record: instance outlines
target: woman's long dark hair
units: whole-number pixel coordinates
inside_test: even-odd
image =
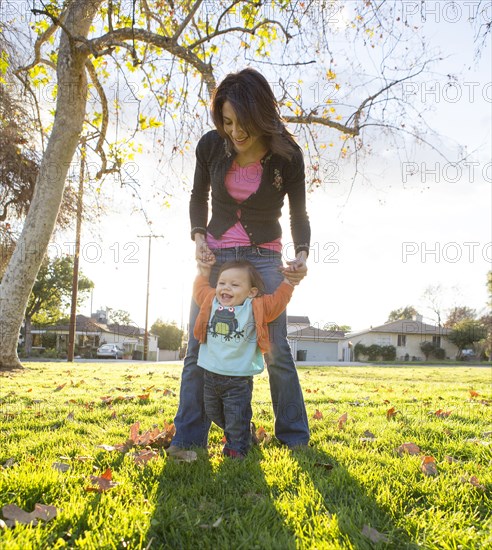
[[[263,137],[271,152],[276,153],[290,160],[298,146],[292,135],[287,129],[280,115],[279,107],[270,85],[262,74],[251,68],[246,68],[237,73],[228,74],[213,92],[211,103],[211,112],[214,123],[220,135],[229,141],[232,149],[232,144],[224,128],[222,109],[225,101],[229,101],[243,130],[250,135],[259,135]]]

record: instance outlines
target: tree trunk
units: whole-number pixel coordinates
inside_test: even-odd
[[[76,49],[79,43],[62,31],[60,41],[57,70],[58,91],[54,124],[41,165],[31,205],[21,234],[0,286],[0,367],[5,369],[22,367],[17,355],[17,344],[19,331],[32,287],[51,238],[61,202],[67,173],[78,143],[82,131],[86,107],[87,83],[85,68],[86,54]],[[65,27],[71,36],[86,37],[101,0],[76,0],[69,5]]]

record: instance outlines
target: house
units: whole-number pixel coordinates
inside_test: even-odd
[[[287,315],[287,333],[294,332],[306,328],[310,326],[310,319],[306,316],[291,316]]]
[[[425,356],[420,347],[421,342],[432,342],[436,348],[443,348],[446,358],[455,358],[458,353],[458,348],[446,338],[451,330],[423,323],[421,315],[417,315],[414,319],[400,320],[391,322],[359,332],[347,334],[343,347],[344,351],[360,343],[366,346],[376,345],[383,346],[394,346],[396,350],[396,359],[402,361],[408,360],[417,361],[424,360]]]
[[[306,361],[321,362],[332,361],[337,362],[341,360],[342,354],[342,343],[344,342],[345,332],[336,330],[327,330],[308,325],[307,327],[302,328],[288,332],[287,338],[291,347],[294,358],[298,361]]]
[[[108,324],[105,316],[100,316],[99,312],[91,317],[76,315],[75,343],[80,353],[87,353],[90,357],[98,347],[105,343],[115,343],[124,349],[124,357],[131,358],[143,358],[144,337],[145,331],[139,327],[130,325]],[[70,326],[66,323],[32,330],[34,347],[41,345],[42,335],[52,334],[56,336],[56,349],[62,352],[67,350]],[[157,344],[158,340],[156,336],[148,334],[148,360],[157,360],[158,349]]]

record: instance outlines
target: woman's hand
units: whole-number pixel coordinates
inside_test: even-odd
[[[306,276],[308,271],[306,262],[307,258],[306,252],[302,251],[297,254],[296,260],[291,261],[287,262],[287,267],[278,268],[284,275],[287,280],[294,286],[298,285],[302,279]]]
[[[209,248],[204,235],[197,233],[195,236],[195,246],[196,244],[195,258],[198,262],[202,262],[206,264],[213,265],[215,262],[215,256]]]

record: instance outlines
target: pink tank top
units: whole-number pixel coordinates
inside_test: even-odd
[[[241,203],[258,190],[261,182],[262,172],[262,166],[260,161],[255,162],[242,167],[234,161],[225,178],[225,185],[228,192],[238,203],[238,211],[237,209],[238,222],[226,231],[221,238],[216,239],[209,233],[207,233],[207,243],[210,249],[227,248],[238,246],[251,246],[251,241],[249,236],[240,222],[241,214]],[[279,238],[267,243],[263,243],[259,246],[278,252],[282,251],[281,239]]]

